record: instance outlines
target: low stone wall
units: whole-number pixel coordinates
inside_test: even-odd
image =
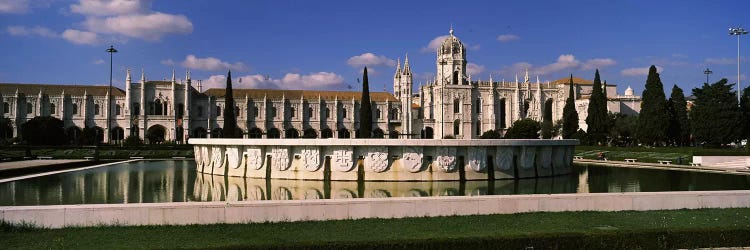
[[[438,197],[370,199],[265,201],[237,202],[200,202],[133,204],[69,205],[42,206],[0,207],[0,220],[12,223],[27,223],[52,228],[76,226],[124,225],[171,225],[297,221],[332,220],[372,218],[395,218],[437,216],[503,214],[532,212],[585,211],[634,211],[715,208],[750,207],[750,191],[707,191],[702,192],[615,193],[577,194],[527,195]]]
[[[282,179],[326,180],[405,181],[475,180],[543,177],[570,173],[574,146],[578,144],[578,140],[456,140],[414,139],[406,140],[384,139],[190,139],[189,143],[194,145],[196,163],[198,172],[229,176]]]
[[[700,164],[704,166],[710,166],[730,162],[736,162],[735,165],[745,159],[744,166],[750,167],[750,156],[693,156],[692,161],[693,163]]]

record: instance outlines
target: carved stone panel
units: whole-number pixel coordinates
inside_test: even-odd
[[[521,168],[526,169],[533,169],[534,167],[535,160],[536,148],[534,147],[523,147],[521,158]]]
[[[370,168],[373,172],[385,172],[388,168],[388,148],[384,146],[377,146],[373,147],[368,147],[364,161],[365,166]]]
[[[539,152],[537,158],[539,158],[540,167],[543,168],[550,168],[552,163],[552,148],[548,147],[541,147]]]
[[[485,147],[475,147],[468,150],[468,164],[471,169],[476,172],[481,172],[487,168],[487,155]]]
[[[239,158],[241,150],[241,146],[229,146],[226,148],[227,166],[233,168],[239,168],[240,158]]]
[[[201,149],[201,157],[203,161],[203,165],[205,169],[206,166],[210,166],[211,162],[212,161],[210,148],[207,146],[202,146]]]
[[[258,170],[262,168],[263,166],[264,160],[262,152],[262,148],[257,146],[250,146],[246,148],[245,154],[247,167],[253,169]]]
[[[223,167],[224,159],[224,150],[223,146],[214,146],[211,151],[212,167],[216,168],[220,168]]]
[[[331,157],[330,162],[332,170],[335,170],[343,172],[347,172],[351,171],[354,167],[353,154],[353,148],[349,146],[332,146],[326,148],[325,155]]]
[[[401,161],[404,169],[410,172],[414,173],[418,172],[422,170],[423,152],[422,147],[403,147],[403,149]]]
[[[508,170],[512,168],[513,164],[513,158],[514,152],[513,148],[509,147],[497,147],[495,157],[494,156],[495,164],[495,168],[497,169]]]
[[[453,147],[441,147],[437,149],[437,161],[440,168],[442,170],[445,172],[451,172],[455,170],[456,160],[456,149]]]
[[[299,150],[300,159],[302,163],[304,169],[311,172],[317,171],[321,168],[320,159],[320,151],[319,147],[315,146],[308,146],[297,149]]]
[[[283,171],[287,170],[290,166],[289,157],[289,150],[287,147],[283,147],[273,146],[275,147],[271,147],[271,151],[270,154],[272,158],[271,162],[271,167],[278,170]]]

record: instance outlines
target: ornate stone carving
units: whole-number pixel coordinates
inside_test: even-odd
[[[246,152],[244,154],[246,158],[246,163],[247,167],[253,169],[258,170],[262,168],[263,166],[264,160],[261,147],[253,146],[249,146],[251,147],[246,148]]]
[[[322,199],[324,198],[321,192],[316,189],[312,188],[307,190],[304,193],[304,198],[305,200],[316,199]]]
[[[300,152],[302,164],[305,170],[312,172],[319,170],[322,165],[320,163],[320,148],[313,146],[308,146],[303,148],[302,148]]]
[[[374,147],[368,147],[367,152],[364,162],[365,166],[369,167],[372,171],[377,172],[385,172],[388,168],[388,151],[387,147],[381,146]]]
[[[210,150],[211,149],[207,146],[202,146],[201,149],[201,157],[203,161],[203,167],[210,166],[211,160],[212,160]]]
[[[496,170],[497,169],[508,170],[512,168],[513,164],[513,156],[514,152],[513,148],[509,147],[497,147],[495,157],[494,156]]]
[[[288,151],[289,151],[287,147],[272,147],[270,153],[272,158],[271,162],[272,162],[271,166],[275,169],[277,169],[283,171],[287,170],[289,167],[289,155]]]
[[[212,167],[215,168],[219,168],[223,167],[224,161],[224,151],[223,147],[219,146],[214,146],[211,151]]]
[[[485,170],[487,166],[487,157],[486,148],[484,147],[476,147],[468,150],[468,162],[469,166],[473,171],[478,172]]]
[[[235,169],[240,167],[239,161],[240,147],[242,146],[229,146],[226,148],[226,152],[227,162],[228,167],[235,168]]]
[[[405,170],[414,173],[418,172],[422,170],[422,164],[423,156],[422,147],[403,147],[403,151],[402,155],[401,162]]]
[[[534,168],[536,149],[535,147],[523,147],[521,158],[521,168],[526,169],[534,169]]]
[[[437,161],[440,168],[445,172],[450,172],[455,170],[456,160],[456,149],[453,147],[441,147],[437,149]]]
[[[548,147],[541,147],[540,150],[538,157],[540,161],[541,168],[551,168],[552,160],[552,148]]]
[[[326,155],[331,157],[330,162],[331,160],[331,168],[342,172],[346,172],[350,171],[354,168],[353,155],[353,148],[346,146],[330,146],[332,147],[327,147],[326,151]]]

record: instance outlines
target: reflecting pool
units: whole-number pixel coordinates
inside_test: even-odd
[[[181,202],[308,199],[373,198],[427,196],[492,195],[574,193],[681,191],[716,190],[750,190],[750,177],[742,176],[673,171],[575,166],[573,174],[547,178],[512,180],[449,182],[366,182],[362,183],[337,181],[332,182],[288,180],[271,180],[218,176],[197,173],[194,160],[180,160],[176,161],[139,161],[2,183],[0,183],[0,206],[76,204]]]

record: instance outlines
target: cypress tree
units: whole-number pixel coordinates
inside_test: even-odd
[[[676,145],[683,146],[687,144],[690,136],[690,127],[687,115],[687,103],[684,96],[683,90],[676,85],[674,85],[672,91],[671,96],[668,102],[668,108],[670,119],[667,135],[670,141]]]
[[[655,66],[653,64],[650,68],[642,99],[641,110],[638,121],[638,125],[636,130],[638,140],[647,145],[655,145],[660,142],[664,141],[669,123],[669,119],[666,107],[666,99],[660,77]]]
[[[741,134],[740,130],[741,123],[741,114],[736,97],[736,92],[732,91],[732,84],[728,84],[727,79],[723,79],[711,85],[704,84],[702,88],[694,88],[693,93],[696,97],[694,105],[691,111],[692,125],[694,129],[694,135],[697,143],[704,143],[710,146],[719,146],[730,143],[738,139]]]
[[[237,125],[237,122],[235,114],[235,105],[233,97],[232,83],[231,78],[231,71],[228,71],[225,93],[224,121],[223,136],[225,138],[242,138],[242,134],[240,130]]]
[[[552,138],[553,134],[552,111],[552,99],[547,99],[549,100],[545,101],[543,113],[543,120],[541,124],[541,131],[542,139],[548,139]]]
[[[592,143],[597,144],[606,142],[607,131],[608,127],[608,122],[606,102],[598,69],[597,68],[595,75],[592,92],[589,103],[588,110],[588,114],[586,120],[588,126],[587,133],[590,136]]]
[[[573,78],[571,73],[569,87],[569,95],[567,99],[563,111],[563,115],[562,134],[564,139],[571,139],[578,129],[579,128],[578,123],[578,114],[575,108],[574,87]]]
[[[369,92],[369,85],[368,80],[367,69],[365,66],[363,73],[363,86],[360,111],[360,119],[359,134],[358,132],[360,138],[371,138],[372,124],[372,114],[370,97]]]

